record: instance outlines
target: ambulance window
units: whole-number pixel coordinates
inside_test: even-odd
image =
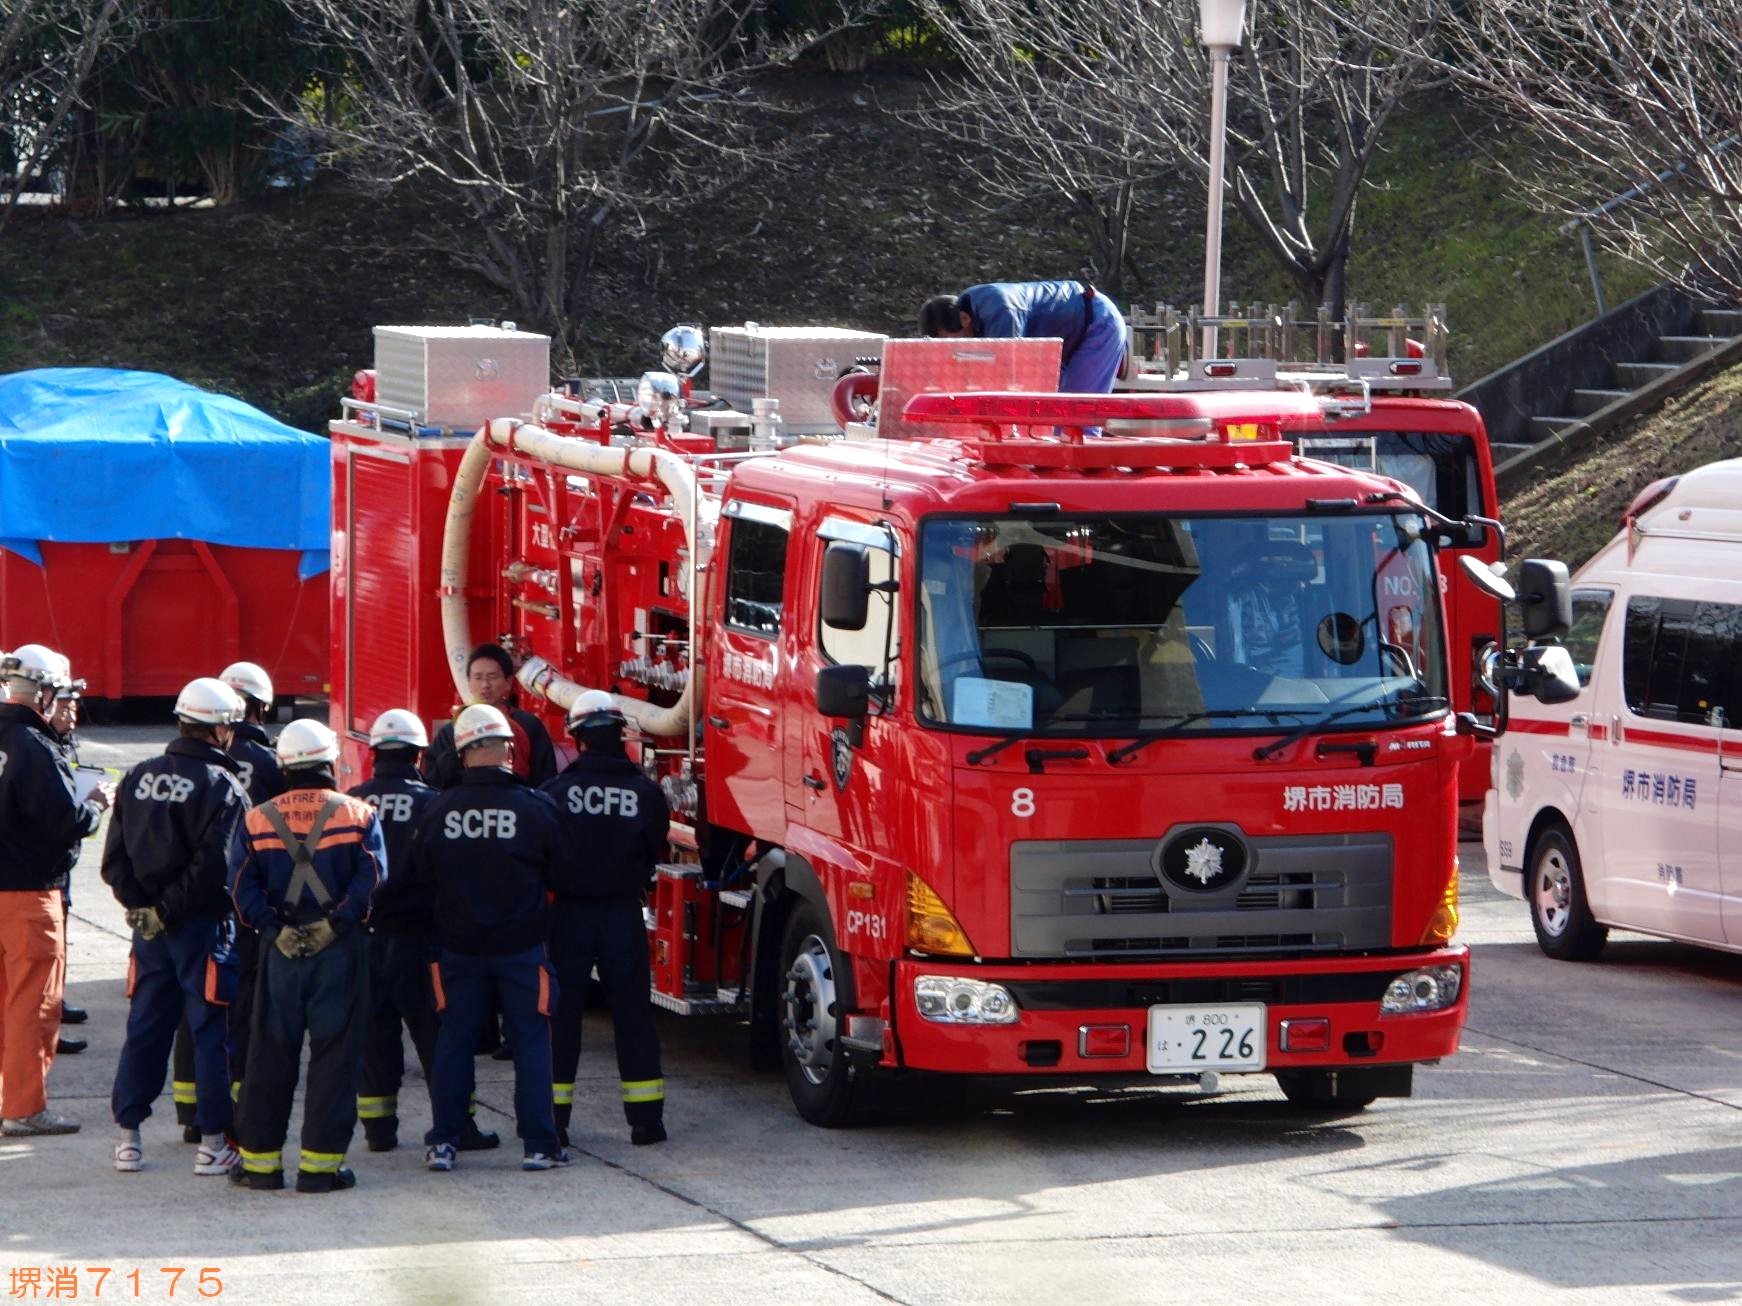
[[[734,629],[770,638],[779,636],[781,621],[788,531],[780,526],[740,517],[732,521],[730,529],[731,538],[725,601],[725,623]]]
[[[1623,686],[1628,709],[1638,715],[1691,724],[1709,724],[1713,709],[1723,705],[1724,683],[1740,614],[1736,606],[1647,597],[1629,599],[1623,650]]]
[[[1612,592],[1600,590],[1576,590],[1572,596],[1573,621],[1570,629],[1561,642],[1571,652],[1581,686],[1589,684],[1597,656],[1604,621],[1613,597]]]

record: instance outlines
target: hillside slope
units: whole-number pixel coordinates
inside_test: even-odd
[[[1560,558],[1575,569],[1616,533],[1625,508],[1642,487],[1661,477],[1675,475],[1718,459],[1742,456],[1742,366],[1716,375],[1667,403],[1662,409],[1616,431],[1588,455],[1570,465],[1543,475],[1536,483],[1506,498],[1501,512],[1508,525],[1508,552],[1511,557],[1542,556]]]
[[[0,370],[68,364],[150,368],[238,394],[294,424],[320,430],[355,368],[371,362],[371,325],[514,317],[500,293],[416,248],[417,207],[406,199],[384,204],[324,177],[305,196],[277,196],[228,209],[143,213],[101,222],[19,218],[0,241]],[[905,334],[924,295],[985,280],[1078,275],[1083,250],[1054,201],[990,213],[977,204],[949,144],[906,128],[891,112],[927,94],[923,78],[888,71],[859,77],[784,76],[776,88],[808,136],[786,171],[763,173],[638,241],[619,240],[600,269],[595,309],[577,367],[586,372],[638,372],[653,363],[656,337],[674,321],[848,324]],[[1351,266],[1351,293],[1379,307],[1435,299],[1449,303],[1455,374],[1469,380],[1589,316],[1589,294],[1576,250],[1495,181],[1483,151],[1509,148],[1502,133],[1481,133],[1466,105],[1436,101],[1396,120],[1362,205]],[[1133,236],[1125,300],[1190,305],[1200,298],[1204,195],[1198,182],[1156,185]],[[1223,282],[1225,302],[1286,301],[1295,294],[1230,212]],[[1614,268],[1611,294],[1632,288],[1626,269]]]

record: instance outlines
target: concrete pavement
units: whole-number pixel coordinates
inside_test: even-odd
[[[506,1135],[501,1152],[463,1156],[455,1174],[426,1173],[417,1139],[428,1120],[421,1077],[414,1072],[401,1097],[404,1148],[380,1157],[355,1146],[356,1191],[324,1197],[233,1192],[222,1180],[195,1179],[166,1097],[144,1130],[146,1170],[126,1177],[111,1171],[107,1098],[125,1017],[126,927],[98,874],[94,840],[76,874],[69,996],[92,1011],[89,1052],[56,1063],[50,1097],[87,1126],[71,1139],[0,1140],[0,1288],[18,1288],[12,1273],[75,1268],[90,1299],[96,1266],[113,1268],[102,1297],[168,1302],[169,1267],[187,1267],[174,1299],[197,1297],[199,1268],[213,1267],[225,1301],[278,1304],[323,1295],[394,1301],[858,1302],[1451,1301],[1718,1301],[1742,1298],[1742,959],[1623,936],[1593,965],[1554,964],[1536,951],[1523,905],[1495,894],[1466,845],[1463,937],[1476,947],[1470,1026],[1462,1054],[1416,1076],[1417,1096],[1343,1119],[1294,1111],[1266,1077],[1234,1078],[1214,1097],[1150,1087],[997,1093],[854,1130],[817,1131],[792,1114],[782,1079],[745,1070],[740,1030],[725,1022],[664,1019],[671,1142],[631,1149],[621,1117],[606,1017],[591,1016],[576,1097],[578,1164],[563,1172],[523,1174],[512,1136],[510,1067],[478,1061],[485,1122]],[[166,731],[92,730],[85,760],[117,766],[156,750]]]

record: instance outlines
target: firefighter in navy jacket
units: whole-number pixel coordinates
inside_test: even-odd
[[[44,712],[65,677],[66,659],[41,645],[27,644],[0,659],[0,904],[0,1131],[10,1136],[76,1133],[79,1123],[47,1107],[46,1078],[57,1048],[64,977],[64,924],[62,894],[71,852],[98,824],[102,802],[76,802],[72,772],[58,750]]]
[[[162,755],[135,766],[120,783],[100,870],[134,927],[129,988],[132,1003],[112,1096],[113,1116],[122,1134],[113,1156],[117,1171],[136,1172],[143,1162],[138,1129],[162,1088],[177,1024],[185,1018],[194,1041],[195,1128],[200,1140],[194,1173],[218,1176],[237,1160],[224,1137],[232,1123],[226,1011],[236,995],[235,933],[225,889],[225,852],[248,804],[223,746],[243,710],[239,697],[219,680],[204,678],[188,683],[175,704],[182,731]]]
[[[257,664],[244,661],[227,666],[216,677],[235,691],[244,706],[243,718],[235,724],[226,751],[233,760],[240,784],[254,807],[285,791],[283,775],[275,753],[262,724],[273,703],[274,691],[269,675]],[[258,935],[252,930],[237,929],[236,945],[238,975],[236,1000],[227,1011],[233,1093],[246,1059],[247,1040],[258,965]],[[178,1027],[174,1048],[172,1091],[185,1142],[199,1141],[193,1118],[195,1098],[193,1045],[186,1020]]]
[[[342,1165],[356,1122],[355,1092],[366,1033],[368,968],[365,924],[376,889],[388,876],[387,854],[379,821],[368,803],[335,791],[332,768],[339,755],[337,736],[321,722],[297,719],[283,730],[276,748],[290,788],[247,814],[230,847],[230,885],[240,921],[261,933],[260,976],[237,1122],[242,1163],[230,1174],[234,1182],[257,1190],[283,1187],[282,1157],[305,1034],[311,1048],[296,1191],[321,1193],[354,1187],[354,1175]]]
[[[554,1061],[553,1092],[558,1127],[565,1135],[570,1119],[588,979],[595,967],[610,998],[624,1111],[635,1145],[663,1142],[664,1084],[650,998],[650,964],[641,902],[666,851],[670,816],[663,791],[626,756],[623,743],[625,719],[606,692],[590,690],[575,701],[568,725],[580,751],[574,762],[542,789],[554,799],[563,825],[563,851],[575,889],[558,897],[552,940],[560,997],[553,1028]]]
[[[414,713],[394,708],[377,717],[369,733],[373,759],[371,779],[349,792],[375,809],[386,841],[390,879],[376,892],[370,915],[370,1017],[358,1095],[358,1110],[370,1151],[389,1151],[397,1147],[398,1097],[404,1070],[402,1027],[410,1035],[427,1084],[432,1084],[438,1022],[428,968],[435,961],[433,887],[415,873],[411,850],[415,827],[438,792],[423,781],[417,767],[419,752],[429,744],[425,726]],[[461,1151],[496,1147],[500,1140],[494,1132],[479,1130],[469,1117]]]
[[[570,1163],[558,1141],[552,1112],[550,1016],[556,993],[547,947],[550,923],[547,894],[566,888],[558,879],[558,817],[549,797],[527,787],[510,771],[513,732],[500,710],[480,703],[464,709],[455,720],[455,745],[464,767],[458,784],[437,796],[418,826],[413,851],[413,874],[435,885],[435,923],[442,956],[432,973],[441,1014],[432,1087],[434,1123],[426,1138],[426,1162],[432,1170],[451,1170],[466,1132],[474,1050],[493,995],[499,1004],[515,1064],[515,1110],[526,1170],[544,1170]]]

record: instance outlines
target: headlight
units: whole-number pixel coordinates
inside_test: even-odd
[[[942,1023],[1002,1025],[1016,1023],[1021,1014],[1012,994],[1000,984],[959,977],[921,975],[915,980],[915,997],[920,1015],[929,1020]]]
[[[1460,966],[1437,966],[1413,971],[1397,976],[1387,986],[1381,1004],[1381,1012],[1385,1014],[1401,1014],[1437,1011],[1455,1004],[1461,991],[1463,972]]]

